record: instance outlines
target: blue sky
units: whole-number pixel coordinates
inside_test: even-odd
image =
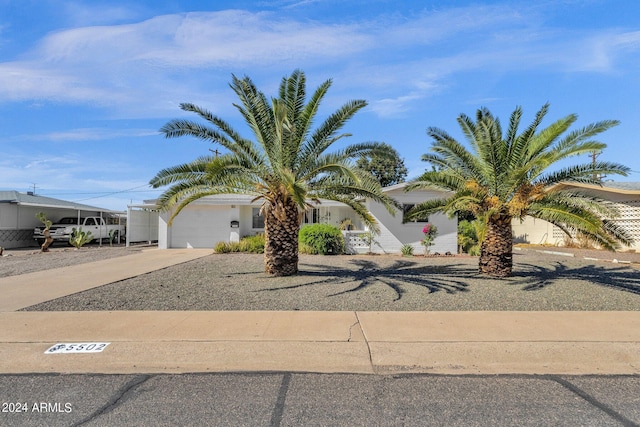
[[[510,113],[519,105],[524,109],[523,125],[527,125],[544,102],[552,105],[545,124],[574,112],[580,116],[575,128],[604,119],[619,119],[622,124],[598,137],[609,146],[599,159],[627,164],[634,172],[628,177],[614,177],[621,181],[640,181],[640,4],[637,0],[443,1],[348,0],[202,1],[98,1],[0,0],[0,190],[32,191],[44,195],[119,210],[159,195],[146,184],[162,168],[193,160],[216,147],[192,138],[164,139],[157,130],[170,119],[184,116],[178,105],[187,101],[207,108],[250,136],[232,105],[231,74],[249,76],[267,95],[275,95],[281,78],[296,69],[304,70],[311,90],[328,78],[334,79],[322,112],[329,113],[350,99],[365,99],[370,103],[344,129],[354,135],[344,142],[384,141],[394,146],[405,160],[411,178],[426,169],[420,157],[430,149],[426,127],[437,126],[462,140],[455,118],[461,113],[473,116],[478,107],[487,107],[506,124]],[[586,157],[573,159],[581,163],[590,160]]]

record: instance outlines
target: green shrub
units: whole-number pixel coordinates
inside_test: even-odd
[[[300,246],[305,245],[312,249],[315,253],[325,255],[331,254],[332,255],[340,254],[344,253],[344,238],[339,228],[329,224],[310,224],[302,227],[299,234],[299,242]]]
[[[299,242],[299,246],[298,249],[299,253],[304,254],[315,255],[319,253],[312,247],[302,242]]]
[[[401,251],[402,255],[407,256],[412,256],[414,251],[414,249],[412,245],[408,244],[404,244],[401,248]]]
[[[265,243],[265,239],[264,234],[258,234],[256,235],[243,237],[240,241],[240,252],[259,253],[264,253]]]
[[[224,241],[219,241],[214,247],[214,251],[217,253],[228,253],[230,252],[230,248],[229,243]]]
[[[240,252],[257,253],[264,253],[265,239],[263,234],[244,237],[238,242],[228,242],[222,241],[217,243],[214,247],[214,251],[217,253],[236,253]]]
[[[472,221],[463,220],[458,223],[458,244],[463,252],[473,256],[478,256],[480,253],[481,245],[486,229],[486,225],[483,219],[476,219]]]

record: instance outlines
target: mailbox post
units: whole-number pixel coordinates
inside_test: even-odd
[[[240,238],[239,231],[239,221],[233,219],[230,223],[230,242],[239,242]]]

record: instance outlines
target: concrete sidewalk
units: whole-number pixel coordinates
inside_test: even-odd
[[[131,255],[107,259],[99,261],[13,276],[0,278],[0,312],[13,311],[43,302],[147,273],[157,270],[203,257],[212,253],[212,249],[173,249],[169,250],[149,249]]]
[[[380,373],[499,374],[640,374],[640,313],[634,312],[301,312],[120,312],[0,312],[0,373],[162,373],[258,371]],[[44,354],[55,343],[77,343],[81,342],[110,342],[103,352],[90,354]]]
[[[505,374],[640,374],[640,312],[280,312],[274,311],[178,312],[174,311],[62,312],[18,312],[14,311],[37,303],[131,277],[207,255],[211,250],[152,250],[133,255],[49,271],[0,279],[0,373],[159,373],[269,371],[376,373]],[[44,354],[55,343],[110,342],[103,352],[86,354]]]

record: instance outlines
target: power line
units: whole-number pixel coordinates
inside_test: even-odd
[[[163,190],[151,189],[147,184],[123,190],[108,192],[69,192],[59,193],[55,192],[46,194],[52,196],[66,196],[91,195],[95,195],[95,196],[79,199],[74,201],[78,202],[111,196],[116,194],[131,193],[138,193],[159,192]],[[148,190],[139,190],[139,189],[147,186]]]
[[[74,192],[47,192],[46,196],[69,196],[92,195],[108,195],[120,193],[136,193],[159,192],[163,191],[159,189],[150,189],[148,190],[140,190],[130,191],[126,190],[111,192],[95,192],[97,191],[89,192],[80,192],[82,191]]]
[[[77,202],[95,199],[123,193],[128,193],[133,192],[133,191],[143,187],[148,187],[148,184],[144,184],[146,185],[143,185],[124,190],[112,192],[99,196],[91,197],[83,199],[77,200],[75,201]]]

